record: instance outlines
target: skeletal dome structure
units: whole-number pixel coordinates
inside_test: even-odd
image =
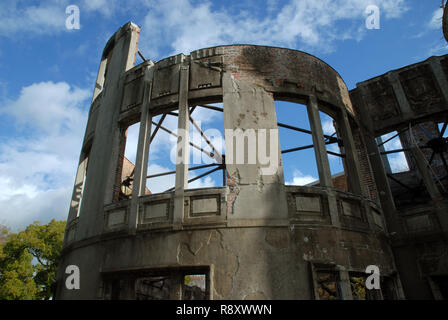
[[[379,83],[355,89],[352,98],[341,76],[325,62],[304,52],[282,48],[248,45],[216,46],[166,58],[156,62],[147,60],[135,66],[140,28],[131,22],[119,29],[108,41],[102,56],[82,148],[70,209],[58,276],[56,299],[358,299],[360,290],[352,290],[358,284],[366,299],[404,298],[404,294],[395,260],[398,249],[400,261],[409,257],[408,251],[394,248],[391,233],[407,236],[408,230],[402,230],[406,218],[398,218],[392,192],[375,138],[398,125],[401,102],[386,121],[371,121],[383,115],[377,112],[375,94],[384,97],[383,103],[390,102],[380,89],[392,96],[399,91],[381,79]],[[250,138],[243,137],[244,161],[235,162],[239,137],[225,134],[226,155],[213,149],[207,153],[214,162],[206,166],[210,172],[223,171],[223,186],[194,189],[188,187],[195,178],[190,175],[194,168],[185,160],[196,145],[190,143],[189,128],[195,125],[194,110],[200,108],[223,114],[224,130],[253,132],[258,148],[273,141],[266,149],[276,164],[273,170],[258,157],[250,163]],[[282,156],[294,150],[280,150],[278,127],[311,135],[319,177],[318,184],[303,186],[285,185]],[[176,116],[178,133],[170,132],[178,138],[175,171],[175,186],[166,192],[151,193],[151,183],[147,184],[153,137],[162,130],[169,130],[162,125],[166,115]],[[306,108],[310,131],[277,121],[275,101],[297,102],[297,108]],[[344,187],[337,187],[338,180],[331,175],[327,144],[338,144],[344,167]],[[140,123],[135,167],[124,158],[127,127]],[[369,264],[377,266],[381,273],[381,290],[365,290],[366,268]],[[78,266],[80,273],[80,288],[75,290],[67,289],[65,271],[68,265]],[[320,111],[334,118],[336,134],[329,136],[322,131]],[[446,104],[426,114],[446,113]],[[260,133],[270,132],[266,141],[260,140]],[[407,116],[416,118],[417,111],[410,110]],[[439,227],[446,233],[445,217]],[[387,103],[380,107],[387,111]],[[162,116],[157,123],[152,119]],[[222,102],[222,107],[212,106]]]

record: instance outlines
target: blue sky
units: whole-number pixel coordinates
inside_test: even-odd
[[[279,46],[306,51],[324,60],[338,71],[351,89],[359,82],[403,66],[423,60],[432,55],[448,54],[447,47],[442,35],[440,0],[271,0],[263,2],[256,0],[222,1],[175,0],[153,1],[82,0],[26,1],[1,1],[0,9],[0,222],[14,229],[23,227],[36,220],[47,223],[51,218],[66,219],[90,102],[101,53],[108,38],[124,23],[132,21],[142,27],[139,48],[146,57],[156,61],[164,57],[182,52],[186,54],[195,49],[223,44],[242,43]],[[286,181],[293,184],[312,181],[317,175],[311,154],[284,156]],[[152,150],[161,150],[151,154],[150,173],[172,167],[163,155],[166,150],[161,147],[169,140],[168,135],[162,136]],[[380,30],[368,30],[365,26],[365,8],[372,3],[380,8]],[[80,10],[80,30],[67,30],[65,25],[67,5],[77,5]],[[288,147],[308,144],[310,138],[300,133],[284,133],[280,130],[281,145]],[[222,128],[222,115],[198,111],[196,116],[205,128]],[[306,127],[307,123],[298,115],[304,112],[286,104],[278,103],[280,110],[279,119],[297,115],[291,123]],[[131,160],[135,155],[137,126],[129,130],[129,146],[125,152]],[[219,185],[221,177],[217,174],[197,181],[193,187]],[[152,190],[160,191],[171,183],[171,177],[152,182]],[[334,173],[341,169],[340,160],[330,156],[330,162]],[[331,134],[331,119],[323,117],[323,126]],[[167,126],[174,126],[176,119],[167,121]],[[397,167],[404,166],[397,159]]]

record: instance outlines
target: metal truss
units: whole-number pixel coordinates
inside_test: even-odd
[[[192,114],[197,107],[200,107],[215,111],[224,112],[223,108],[205,104],[201,104],[196,106],[192,106],[189,111],[189,119],[195,128],[201,135],[212,150],[211,152],[208,151],[190,141],[189,143],[191,146],[204,153],[212,159],[216,160],[216,163],[188,168],[188,171],[192,171],[212,167],[214,168],[200,175],[188,180],[188,184],[202,178],[219,170],[223,170],[223,185],[226,185],[226,178],[225,155],[221,155],[208,137],[206,136],[192,116]],[[171,130],[163,126],[163,123],[167,115],[178,116],[178,113],[174,112],[167,112],[162,114],[162,116],[158,122],[151,121],[155,128],[150,137],[150,143],[152,142],[160,129],[177,138],[180,137]],[[335,137],[336,133],[335,131],[332,135],[324,135],[326,145],[337,143],[341,146],[343,145],[342,139]],[[308,134],[312,134],[312,131],[278,122],[277,125],[280,127],[299,132]],[[315,145],[307,145],[280,151],[284,154],[313,148]],[[174,170],[161,173],[153,174],[146,177],[148,179],[174,174],[177,172]],[[341,154],[330,151],[327,150],[327,153],[339,157],[344,158],[346,154]],[[174,191],[174,187],[164,191],[167,192]],[[128,185],[132,178],[128,177],[129,179],[125,180]]]

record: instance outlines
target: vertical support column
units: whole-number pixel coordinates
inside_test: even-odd
[[[339,269],[339,275],[341,287],[341,299],[344,300],[353,300],[353,295],[351,289],[350,278],[349,273],[345,268],[343,269]]]
[[[439,57],[431,57],[429,61],[430,68],[431,68],[439,86],[442,94],[446,103],[448,104],[448,80],[446,75],[441,65]]]
[[[322,128],[317,99],[314,95],[311,95],[307,104],[307,108],[314,147],[320,182],[320,186],[327,188],[328,201],[329,205],[329,212],[333,226],[339,227],[340,225],[337,200],[333,189],[333,185],[326,146]]]
[[[365,187],[361,182],[361,171],[356,147],[354,141],[352,132],[350,124],[346,110],[342,110],[338,122],[340,126],[340,130],[342,137],[344,145],[346,166],[344,167],[347,169],[347,173],[346,173],[349,191],[355,194],[361,195],[368,196],[368,192]]]
[[[439,223],[444,234],[448,236],[448,218],[446,214],[448,209],[446,204],[442,202],[443,196],[440,192],[433,178],[428,169],[428,165],[424,156],[420,150],[415,146],[411,147],[411,152],[415,161],[418,170],[422,178],[430,196],[433,201],[434,210],[437,216]]]
[[[115,45],[113,51],[109,52],[110,60],[108,58],[107,71],[104,87],[110,89],[105,91],[102,100],[102,104],[108,108],[100,108],[97,123],[98,128],[102,128],[102,132],[106,137],[111,146],[105,145],[105,141],[99,142],[97,132],[95,136],[94,146],[100,144],[105,159],[110,159],[107,177],[104,181],[104,205],[113,202],[114,198],[114,192],[113,187],[117,178],[116,173],[116,169],[119,165],[119,154],[120,150],[117,148],[122,138],[121,128],[118,121],[124,89],[124,79],[123,74],[134,66],[135,57],[138,50],[138,41],[140,28],[132,23],[128,23],[115,33]],[[98,165],[104,167],[104,160]],[[108,148],[107,152],[103,151]]]
[[[180,72],[179,106],[178,115],[178,135],[176,159],[176,177],[175,184],[174,207],[173,225],[175,229],[180,228],[183,220],[184,212],[184,190],[188,188],[188,176],[189,154],[189,117],[188,94],[189,65],[182,65]]]
[[[128,23],[118,30],[111,39],[107,62],[107,74],[104,80],[104,86],[101,105],[97,112],[95,138],[92,143],[89,160],[89,171],[86,179],[82,206],[91,213],[79,219],[77,233],[78,240],[101,234],[104,226],[104,205],[110,204],[114,198],[114,188],[120,152],[119,146],[122,135],[121,129],[118,121],[123,92],[124,83],[122,75],[133,66],[140,28],[132,23]]]
[[[394,72],[390,72],[387,77],[394,91],[395,96],[398,102],[403,118],[408,119],[412,119],[414,114],[412,110],[408,101],[401,83],[398,77],[398,73]]]
[[[331,178],[331,174],[327,152],[320,118],[317,100],[316,96],[310,96],[307,106],[308,116],[312,133],[312,137],[314,146],[316,159],[319,174],[320,182],[321,187],[327,187],[332,188],[333,184]]]
[[[184,276],[183,274],[178,272],[179,273],[173,273],[170,282],[169,300],[181,300],[182,298],[183,285],[184,281]]]
[[[431,199],[436,200],[440,200],[442,197],[435,182],[430,173],[428,169],[428,165],[424,156],[417,146],[413,146],[410,148],[418,170],[425,184]]]
[[[381,154],[381,156],[386,173],[387,174],[391,174],[392,172],[387,155],[383,154]],[[377,137],[376,140],[377,144],[381,146],[377,147],[379,148],[380,153],[382,153],[386,151],[384,147],[383,141],[381,137]]]
[[[240,79],[229,72],[224,72],[222,77],[223,91],[225,142],[225,163],[230,191],[227,210],[228,226],[240,224],[240,219],[249,219],[254,222],[259,219],[264,224],[281,225],[288,224],[288,210],[286,192],[284,185],[284,179],[274,97],[272,93],[268,92],[248,79]]]
[[[395,232],[399,234],[403,234],[403,227],[396,214],[396,209],[389,182],[378,147],[373,131],[372,120],[368,113],[367,109],[363,103],[359,103],[357,106],[359,109],[359,116],[364,129],[362,131],[365,143],[375,180],[382,208],[384,213],[388,231],[390,233]],[[363,92],[364,88],[360,86],[361,92]]]
[[[149,107],[150,103],[152,90],[153,72],[152,66],[149,66],[146,70],[144,81],[144,94],[141,113],[140,127],[137,152],[136,157],[136,162],[134,170],[134,178],[132,194],[131,207],[129,215],[129,233],[135,233],[138,225],[138,213],[139,209],[138,198],[145,194],[148,159],[150,144],[151,129],[152,119],[152,115],[149,111]]]

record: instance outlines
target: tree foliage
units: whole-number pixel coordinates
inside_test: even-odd
[[[56,275],[64,234],[66,222],[52,220],[49,224],[41,225],[37,222],[30,225],[24,230],[17,233],[13,233],[2,231],[5,236],[4,242],[0,241],[0,299],[16,300],[47,299],[51,298],[54,292],[53,288],[56,280]]]
[[[0,244],[6,241],[7,233],[8,235],[9,230],[6,226],[2,225],[0,225]]]

